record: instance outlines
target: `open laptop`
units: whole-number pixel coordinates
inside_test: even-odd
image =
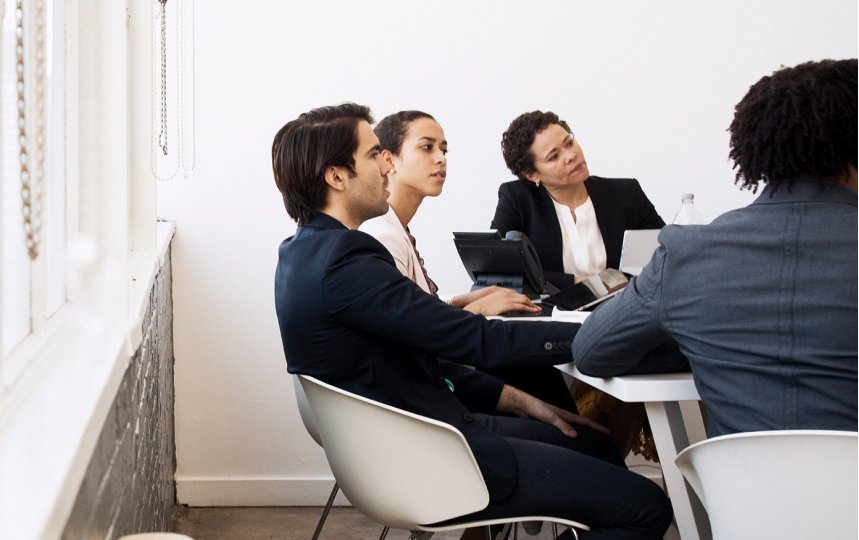
[[[621,254],[619,268],[622,272],[633,275],[638,275],[646,264],[650,261],[654,252],[659,245],[658,239],[658,235],[661,229],[642,229],[640,230],[626,230],[624,234]]]

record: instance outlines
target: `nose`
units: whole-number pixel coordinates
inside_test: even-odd
[[[575,146],[571,146],[566,150],[565,155],[565,159],[567,162],[571,162],[575,159],[576,153]]]
[[[438,150],[436,158],[436,162],[440,164],[445,165],[447,160],[446,161],[446,156],[444,152],[440,150]]]

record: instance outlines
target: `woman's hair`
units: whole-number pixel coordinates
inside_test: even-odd
[[[327,194],[324,172],[331,166],[344,168],[354,175],[354,155],[359,145],[357,129],[358,123],[363,120],[372,125],[373,119],[369,108],[352,103],[345,104],[317,108],[302,114],[296,119],[285,124],[275,136],[272,148],[272,160],[275,182],[282,195],[287,212],[299,224],[308,222],[325,206]]]
[[[398,156],[402,149],[402,145],[407,134],[410,124],[414,121],[423,118],[435,120],[432,116],[425,112],[414,110],[408,111],[401,111],[385,117],[375,126],[374,131],[380,142],[380,149],[387,150]]]
[[[502,136],[501,146],[505,162],[510,171],[520,179],[526,180],[525,175],[535,172],[534,161],[534,156],[530,149],[537,134],[551,125],[557,124],[571,134],[571,130],[565,121],[559,119],[558,115],[552,112],[543,112],[538,110],[522,114],[512,121]]]
[[[781,69],[755,83],[735,108],[734,118],[728,130],[730,134],[730,156],[737,171],[735,181],[742,188],[756,192],[759,182],[776,186],[782,181],[810,175],[821,181],[841,178],[848,173],[849,165],[857,165],[857,59],[809,62]]]

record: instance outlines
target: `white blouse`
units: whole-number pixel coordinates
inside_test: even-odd
[[[578,278],[586,278],[606,269],[607,258],[603,239],[597,223],[594,208],[589,196],[586,201],[571,212],[570,208],[552,199],[560,225],[563,245],[562,252],[564,273],[573,274]],[[574,221],[572,212],[576,213]]]

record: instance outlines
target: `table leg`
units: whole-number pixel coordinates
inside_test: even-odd
[[[688,444],[694,444],[707,438],[701,407],[701,402],[697,401],[681,401],[679,405],[684,421],[687,436],[688,440]]]
[[[708,540],[712,538],[706,512],[695,494],[685,481],[674,461],[676,456],[681,450],[690,444],[679,402],[645,402],[645,407],[659,457],[667,494],[671,499],[675,520],[682,540]],[[693,440],[703,434],[703,424],[699,410],[697,418],[698,426],[692,426]],[[686,419],[691,425],[697,423],[693,414],[689,414]]]

